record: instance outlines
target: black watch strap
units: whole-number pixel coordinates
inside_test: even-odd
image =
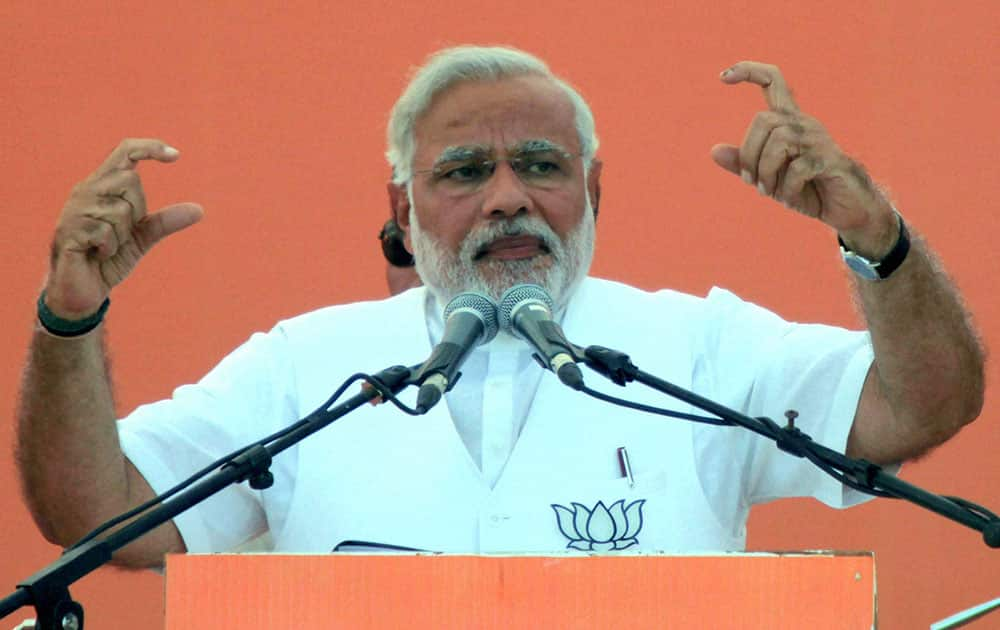
[[[850,268],[859,276],[864,279],[874,281],[883,280],[889,277],[904,261],[910,249],[910,239],[906,225],[901,215],[896,211],[896,216],[898,220],[899,234],[896,243],[881,261],[872,261],[850,250],[838,235],[838,240],[843,258]]]

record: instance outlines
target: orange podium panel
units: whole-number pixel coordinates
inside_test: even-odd
[[[306,555],[168,555],[166,577],[166,630],[311,628],[476,629],[544,628],[601,629],[617,628],[836,629],[870,629],[875,627],[875,567],[872,553],[729,554],[713,556],[632,555],[580,556],[503,556],[360,554]]]

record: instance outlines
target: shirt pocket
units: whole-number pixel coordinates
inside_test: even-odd
[[[549,505],[552,511],[558,531],[565,539],[566,548],[581,551],[607,551],[638,550],[649,547],[640,543],[644,538],[648,542],[649,532],[644,530],[649,513],[657,511],[667,485],[667,476],[664,470],[653,470],[627,478],[623,478],[569,488],[559,494],[566,497],[559,501],[551,501]]]
[[[655,470],[636,475],[632,481],[626,478],[597,480],[574,478],[550,479],[542,483],[506,487],[502,496],[495,496],[489,513],[483,515],[481,542],[484,551],[530,552],[582,551],[587,552],[637,550],[649,548],[642,542],[647,513],[661,502],[667,478],[665,471]]]
[[[694,476],[678,470],[653,468],[634,475],[631,484],[628,478],[603,479],[556,479],[532,486],[522,487],[495,503],[481,538],[484,551],[547,552],[567,551],[609,553],[718,551],[740,549],[742,544],[721,528]]]

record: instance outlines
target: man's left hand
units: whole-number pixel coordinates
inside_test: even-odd
[[[742,177],[743,181],[757,188],[762,195],[770,196],[797,212],[816,218],[835,229],[852,250],[877,259],[885,255],[898,237],[897,223],[890,203],[872,181],[862,166],[847,155],[837,146],[824,127],[814,118],[800,111],[780,71],[776,66],[743,60],[722,72],[720,78],[726,84],[751,83],[761,86],[769,110],[757,113],[747,131],[741,146],[717,144],[711,150],[712,159],[723,168]]]

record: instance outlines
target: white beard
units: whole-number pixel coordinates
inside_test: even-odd
[[[498,302],[505,291],[515,285],[528,283],[541,285],[552,298],[558,311],[565,307],[574,291],[587,274],[592,261],[595,238],[595,223],[589,196],[581,220],[563,241],[539,215],[518,215],[509,219],[484,223],[466,236],[457,253],[451,252],[431,235],[421,230],[412,202],[409,215],[411,240],[417,273],[442,307],[462,292],[473,291],[483,293]],[[475,260],[476,253],[499,236],[530,235],[539,238],[549,250],[548,254],[520,260],[500,260],[487,257]]]

